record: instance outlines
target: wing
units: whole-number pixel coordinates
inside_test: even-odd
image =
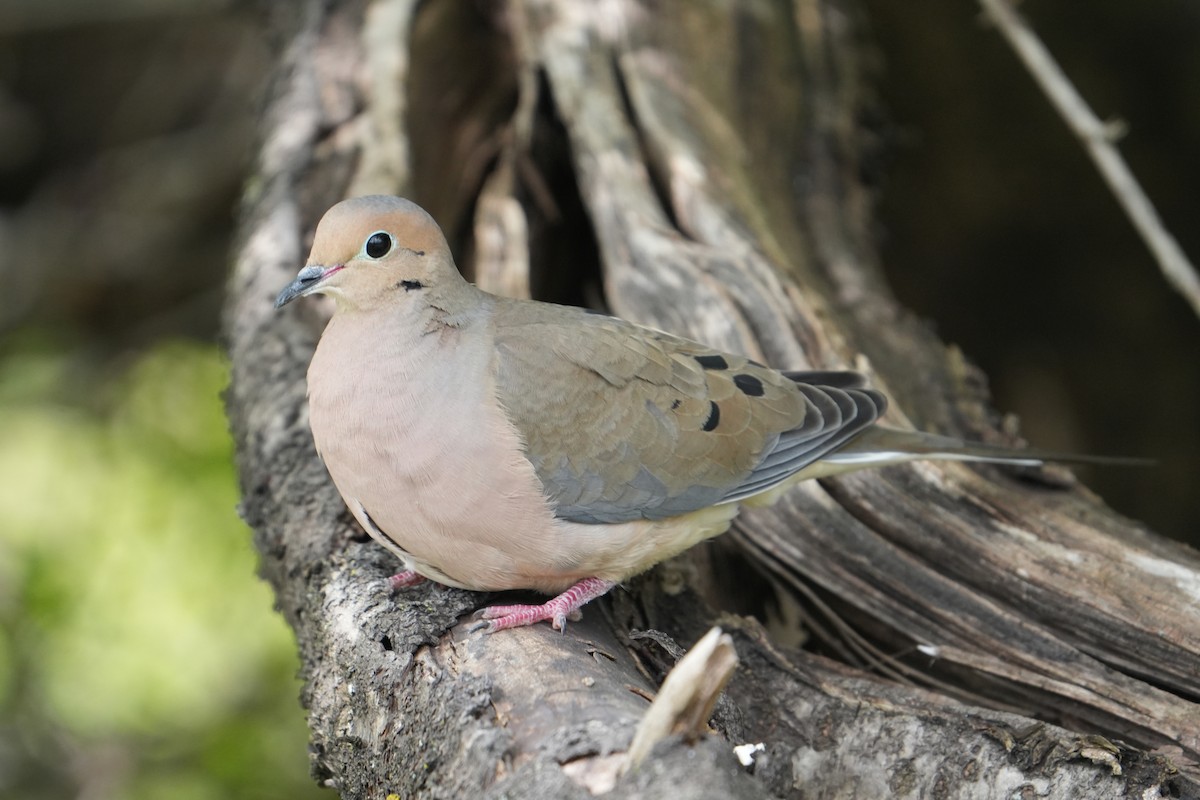
[[[572,307],[501,301],[495,311],[497,392],[559,517],[581,523],[606,523],[669,517],[764,492],[850,439],[876,420],[886,404],[881,394],[863,387],[864,379],[855,373],[781,373],[739,356],[719,352],[688,340]]]

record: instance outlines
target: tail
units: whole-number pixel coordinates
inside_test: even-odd
[[[1149,459],[1084,455],[1029,449],[1016,449],[965,441],[961,439],[917,431],[907,431],[875,426],[868,429],[836,452],[825,455],[822,460],[839,472],[924,459],[983,462],[1021,466],[1039,466],[1047,462],[1120,466],[1151,466],[1154,462]]]

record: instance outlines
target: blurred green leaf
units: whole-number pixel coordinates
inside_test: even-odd
[[[292,797],[319,792],[307,776],[306,731],[298,704],[297,664],[290,630],[272,610],[271,590],[254,575],[256,563],[249,532],[236,516],[237,493],[230,441],[219,395],[227,381],[227,365],[213,346],[176,342],[144,355],[116,383],[109,413],[87,412],[93,398],[60,399],[67,355],[43,351],[8,354],[0,364],[0,387],[0,401],[6,445],[0,452],[0,710],[28,719],[41,735],[23,737],[26,750],[64,739],[81,751],[118,749],[125,767],[103,777],[119,791],[100,793],[106,797]],[[28,752],[29,760],[54,762],[51,754]],[[88,773],[74,776],[78,783],[98,779]]]

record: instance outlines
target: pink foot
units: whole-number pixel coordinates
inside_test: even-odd
[[[417,585],[427,580],[413,570],[405,570],[389,578],[390,590],[395,591]]]
[[[531,625],[543,620],[550,620],[554,629],[564,632],[568,615],[578,611],[583,605],[609,591],[616,583],[596,578],[588,578],[579,582],[561,594],[542,605],[510,605],[492,606],[476,612],[475,616],[483,621],[472,626],[471,630],[484,629],[487,634],[509,628]]]

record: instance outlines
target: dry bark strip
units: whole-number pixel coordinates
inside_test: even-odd
[[[545,626],[484,637],[455,622],[484,598],[437,586],[388,595],[391,558],[357,532],[313,451],[307,430],[303,373],[328,309],[313,304],[276,316],[270,300],[301,264],[319,213],[345,195],[374,191],[408,194],[442,219],[462,262],[484,286],[583,302],[599,295],[619,314],[788,366],[866,368],[897,401],[891,419],[1000,440],[979,376],[894,303],[879,276],[869,244],[870,191],[859,183],[860,43],[841,3],[525,0],[491,3],[310,0],[267,5],[280,56],[261,128],[257,173],[248,185],[225,317],[234,375],[228,399],[248,520],[281,610],[297,632],[312,730],[314,774],[348,797],[582,797],[612,783],[612,797],[1121,796],[1195,796],[1200,741],[1200,558],[1116,516],[1062,472],[1022,474],[922,464],[801,486],[776,508],[745,514],[731,540],[762,573],[754,581],[731,580],[730,547],[711,548],[633,582],[560,636]],[[741,662],[712,721],[716,732],[696,745],[668,739],[636,770],[618,777],[616,767],[672,658],[672,643],[693,643],[715,620],[732,633]],[[895,681],[777,643],[797,638],[797,622],[758,623],[712,610],[761,603],[763,594],[782,609],[800,609],[823,650]],[[765,745],[752,769],[737,764],[733,744]],[[632,629],[658,631],[652,639],[630,639]]]

